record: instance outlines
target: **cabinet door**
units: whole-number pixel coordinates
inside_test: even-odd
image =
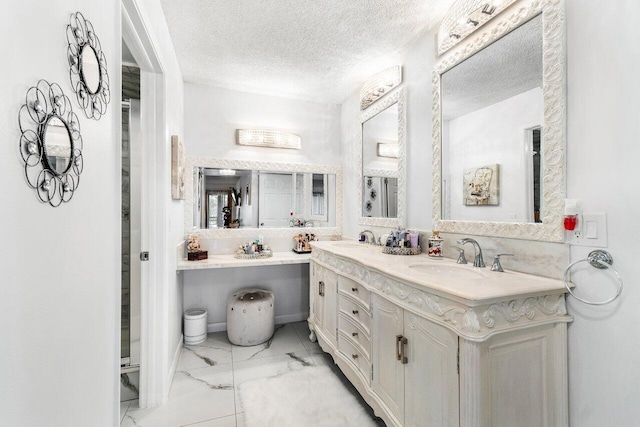
[[[311,292],[313,301],[311,308],[313,312],[316,327],[322,328],[324,316],[324,268],[314,263],[314,272]]]
[[[323,277],[324,284],[323,311],[323,329],[326,335],[334,346],[337,346],[337,295],[338,277],[336,273],[330,270],[324,270]]]
[[[459,426],[459,403],[457,363],[458,341],[457,335],[445,328],[408,312],[404,313],[404,335],[407,339],[405,351],[408,361],[405,367],[405,426],[409,427],[418,426]]]
[[[403,423],[404,415],[405,378],[404,373],[405,366],[397,358],[397,336],[403,335],[403,310],[397,306],[376,295],[372,295],[372,315],[373,315],[371,332],[372,340],[372,352],[373,378],[371,383],[372,389],[385,403],[398,420]]]

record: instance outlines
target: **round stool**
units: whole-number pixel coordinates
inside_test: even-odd
[[[232,296],[227,305],[227,333],[229,341],[235,345],[244,346],[251,346],[260,344],[266,342],[273,336],[275,319],[274,310],[274,296],[272,292],[266,290],[256,289],[247,289],[238,292]]]

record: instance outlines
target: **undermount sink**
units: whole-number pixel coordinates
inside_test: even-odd
[[[488,277],[483,272],[472,269],[474,267],[446,264],[446,265],[430,263],[418,263],[407,266],[414,271],[434,276],[439,276],[444,278],[467,279],[480,279]]]

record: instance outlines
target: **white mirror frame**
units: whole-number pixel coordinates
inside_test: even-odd
[[[406,89],[403,87],[388,95],[380,100],[360,114],[359,126],[357,134],[358,142],[359,173],[358,198],[360,215],[359,224],[369,226],[390,227],[394,228],[398,226],[403,227],[406,225]],[[398,146],[399,152],[397,173],[388,171],[376,170],[366,170],[376,176],[394,177],[398,179],[398,195],[397,218],[369,217],[364,217],[363,206],[363,180],[364,176],[363,163],[363,136],[362,127],[365,122],[383,111],[395,103],[398,103]]]
[[[193,213],[194,199],[193,194],[194,168],[199,167],[227,169],[256,170],[262,171],[335,174],[336,178],[336,227],[319,227],[299,228],[295,227],[277,228],[250,228],[218,229],[200,229],[194,230],[203,238],[249,238],[254,239],[259,235],[266,237],[287,237],[299,234],[302,230],[322,236],[342,235],[343,199],[342,191],[343,185],[342,167],[335,165],[298,164],[220,159],[188,157],[186,161],[185,192],[184,214],[185,218],[185,234],[194,233],[193,224]]]
[[[434,67],[432,79],[433,87],[433,192],[432,197],[434,229],[444,232],[552,242],[564,242],[564,235],[562,218],[565,195],[566,85],[565,36],[565,0],[520,0],[507,9],[451,51]],[[529,20],[538,14],[542,14],[543,42],[543,99],[544,107],[543,130],[544,134],[543,165],[543,202],[541,212],[542,223],[442,220],[442,179],[441,88],[441,75],[445,72]]]

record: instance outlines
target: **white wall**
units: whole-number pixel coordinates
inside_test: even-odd
[[[228,159],[279,162],[290,162],[316,164],[340,164],[340,106],[249,93],[193,84],[184,83],[185,105],[185,127],[186,155],[190,157],[202,157]],[[261,127],[292,131],[302,137],[302,150],[297,150],[249,147],[236,145],[236,128]]]
[[[120,92],[120,2],[86,2],[78,0],[59,0],[54,2],[30,1],[7,3],[0,17],[0,53],[5,60],[0,84],[0,168],[3,172],[2,201],[0,205],[0,264],[0,283],[2,290],[0,301],[0,410],[3,425],[22,426],[66,426],[71,425],[113,426],[118,424],[120,299],[120,107],[117,96]],[[70,203],[54,208],[38,201],[34,190],[26,185],[20,153],[17,113],[25,98],[26,91],[41,78],[58,83],[70,99],[74,110],[79,117],[84,145],[84,169],[79,187]],[[107,112],[98,122],[84,118],[69,84],[65,31],[71,13],[79,10],[92,22],[106,56],[110,78],[112,99]]]
[[[635,18],[640,15],[640,2],[629,0],[617,1],[615,7],[602,7],[602,3],[592,0],[570,0],[568,4],[567,32],[568,70],[568,197],[582,199],[584,212],[606,212],[608,216],[608,250],[614,258],[614,265],[625,281],[625,287],[619,302],[603,307],[590,307],[568,298],[568,310],[575,320],[569,327],[570,420],[573,426],[587,427],[636,425],[640,416],[638,397],[640,393],[640,331],[638,327],[638,307],[640,303],[640,289],[638,285],[638,253],[635,241],[639,227],[635,222],[640,216],[640,201],[635,187],[640,156],[638,125],[640,121],[640,31]],[[612,284],[604,272],[596,272],[575,278],[579,286],[589,292],[602,286],[610,294]],[[583,259],[592,248],[571,247],[571,260]]]
[[[619,302],[605,307],[588,307],[568,297],[568,310],[575,320],[569,327],[569,375],[570,425],[584,427],[636,425],[640,414],[640,407],[637,402],[640,391],[640,330],[637,326],[637,308],[640,303],[640,291],[635,281],[637,252],[633,233],[639,229],[633,223],[640,215],[640,203],[634,185],[640,152],[637,125],[640,120],[640,79],[640,31],[634,19],[640,15],[640,3],[630,0],[619,1],[615,7],[606,7],[594,0],[567,0],[567,38],[568,92],[567,197],[582,199],[584,212],[606,212],[608,216],[608,251],[614,256],[616,268],[625,281],[625,288]],[[398,58],[389,58],[390,63],[396,61],[404,66],[404,84],[407,89],[408,211],[408,227],[426,230],[431,229],[431,163],[431,71],[436,62],[433,31],[419,40]],[[558,277],[554,259],[564,259],[568,245],[530,242],[524,248],[519,241],[479,237],[480,243],[489,246],[492,253],[503,251],[505,247],[517,248],[519,254],[532,254],[529,260],[544,259],[544,263],[522,267],[523,271],[547,275],[547,264],[554,264],[552,276]],[[354,92],[342,105],[342,127],[346,193],[357,190],[356,139],[358,120],[358,93],[355,87]],[[615,285],[603,271],[575,276],[576,281],[585,292],[602,295]],[[358,225],[358,201],[345,200],[344,234],[354,237],[363,227]],[[592,248],[571,247],[570,261],[583,259]],[[602,293],[593,288],[605,288]]]
[[[443,176],[450,184],[447,188],[449,214],[446,219],[464,220],[505,221],[528,222],[527,198],[531,195],[524,190],[527,186],[527,175],[530,171],[525,163],[525,130],[542,125],[543,113],[542,92],[541,88],[535,88],[502,101],[448,121],[443,121],[443,127],[448,127],[448,131],[443,132],[443,145],[447,145],[447,155],[443,157]],[[463,174],[466,169],[474,168],[499,163],[499,206],[464,206]]]

